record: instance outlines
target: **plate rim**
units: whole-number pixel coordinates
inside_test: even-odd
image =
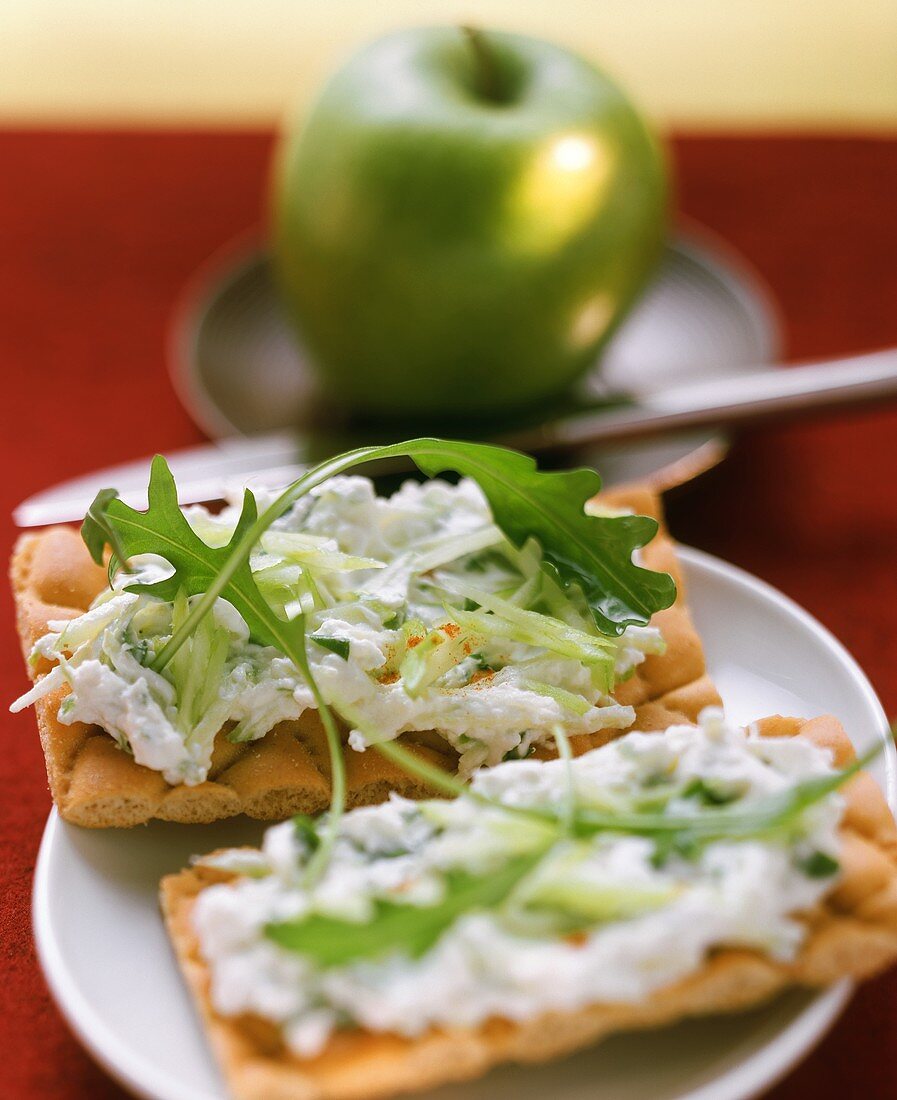
[[[49,905],[53,852],[62,823],[54,806],[49,813],[37,856],[32,897],[32,915],[35,947],[39,963],[57,1009],[87,1053],[116,1081],[142,1100],[221,1100],[217,1095],[185,1086],[147,1061],[132,1069],[98,1008],[83,994],[65,962],[65,954],[56,939]],[[677,1094],[677,1100],[750,1100],[773,1086],[814,1049],[844,1010],[854,990],[853,983],[846,979],[814,996],[803,1010],[746,1060],[695,1089]],[[885,711],[872,685],[855,658],[827,627],[788,595],[748,571],[701,550],[679,544],[678,551],[685,568],[695,567],[745,590],[789,614],[843,665],[868,707],[880,717],[882,731],[887,723]],[[885,742],[885,793],[892,811],[897,810],[897,751],[892,742]]]
[[[270,251],[266,239],[257,228],[241,232],[219,246],[193,269],[177,295],[168,321],[165,343],[165,359],[168,377],[178,399],[192,421],[212,440],[249,437],[219,407],[200,380],[197,355],[203,323],[212,305],[236,277]],[[759,351],[756,365],[774,366],[782,360],[784,348],[784,317],[771,288],[757,268],[720,234],[689,216],[678,215],[664,245],[697,264],[739,304],[756,338]],[[720,429],[686,454],[664,464],[650,475],[651,486],[663,492],[698,477],[720,463],[730,450],[730,435]]]
[[[32,925],[34,944],[40,967],[56,1008],[86,1053],[116,1082],[134,1096],[147,1100],[223,1100],[214,1094],[200,1092],[158,1072],[149,1061],[142,1063],[140,1076],[130,1070],[126,1061],[116,1054],[117,1040],[98,1010],[81,991],[65,962],[65,955],[56,939],[49,910],[48,893],[51,887],[52,850],[63,823],[54,804],[49,813],[38,851],[32,894]]]

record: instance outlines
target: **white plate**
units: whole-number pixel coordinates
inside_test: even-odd
[[[40,960],[56,1000],[79,1038],[105,1068],[136,1094],[156,1100],[215,1100],[225,1093],[177,970],[157,910],[156,889],[161,875],[181,868],[192,853],[257,840],[262,827],[243,818],[201,827],[158,823],[130,830],[89,831],[63,824],[54,812],[50,816],[39,855],[34,892],[34,923]],[[547,1067],[499,1069],[473,1085],[447,1087],[427,1095],[429,1100],[492,1100],[496,1098],[577,1100],[744,1100],[772,1084],[819,1040],[847,1002],[851,987],[843,983],[820,995],[793,993],[762,1009],[733,1017],[690,1022],[660,1032],[622,1036]],[[681,553],[696,619],[706,645],[709,663],[733,719],[743,723],[773,711],[806,717],[825,712],[836,713],[861,751],[885,737],[886,717],[867,679],[843,647],[819,624],[788,599],[760,581],[703,553],[685,548]],[[871,768],[895,806],[897,756],[890,742]]]

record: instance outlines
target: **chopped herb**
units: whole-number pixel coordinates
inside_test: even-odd
[[[488,662],[481,652],[475,652],[469,655],[469,659],[475,662],[478,671],[497,671]]]
[[[798,862],[799,867],[809,878],[827,878],[837,873],[840,869],[840,864],[836,859],[821,851],[816,851]]]
[[[149,666],[154,655],[149,639],[145,638],[132,641],[129,648],[135,659],[142,665]]]
[[[468,558],[464,565],[465,571],[480,573],[486,572],[490,567],[498,567],[505,571],[509,568],[507,560],[501,550],[489,549]]]
[[[682,792],[682,798],[694,798],[706,805],[724,805],[734,801],[737,796],[733,793],[723,792],[711,786],[702,777],[696,777],[688,784]]]
[[[524,749],[524,745],[518,745],[516,749],[512,749],[503,756],[501,760],[528,760],[531,756],[535,756],[536,752],[536,745],[527,745]]]
[[[301,814],[294,816],[292,820],[297,837],[304,841],[310,852],[313,852],[319,848],[321,841],[317,828],[317,824],[315,819],[307,815]]]
[[[350,652],[350,642],[346,639],[335,637],[330,637],[316,634],[314,635],[308,635],[308,639],[313,642],[321,648],[329,651],[340,657],[344,660],[348,660]]]

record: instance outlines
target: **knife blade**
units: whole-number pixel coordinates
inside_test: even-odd
[[[493,441],[536,453],[639,438],[704,425],[730,425],[758,419],[813,413],[836,407],[880,402],[897,397],[897,349],[893,349],[788,368],[767,368],[724,379],[685,384],[596,412],[577,413],[542,426],[501,436]],[[178,486],[179,502],[186,504],[222,499],[231,488],[248,480],[273,487],[294,480],[305,469],[300,438],[281,432],[247,437],[237,437],[172,452],[167,456]],[[145,508],[150,456],[55,485],[24,500],[12,513],[18,527],[30,527],[81,520],[99,488],[114,487],[131,507]]]

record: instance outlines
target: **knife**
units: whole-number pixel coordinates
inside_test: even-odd
[[[538,427],[502,434],[493,441],[537,454],[638,438],[705,425],[722,426],[897,398],[897,347],[877,352],[788,368],[765,368],[733,377],[683,384],[627,402],[623,398],[604,410],[572,414]],[[301,439],[283,432],[227,439],[170,453],[167,457],[177,483],[181,505],[223,499],[231,489],[251,479],[252,485],[273,487],[289,483],[303,472]],[[23,501],[13,512],[14,522],[21,528],[81,520],[100,488],[115,487],[127,504],[140,509],[147,507],[146,489],[151,461],[149,457],[58,484]]]

